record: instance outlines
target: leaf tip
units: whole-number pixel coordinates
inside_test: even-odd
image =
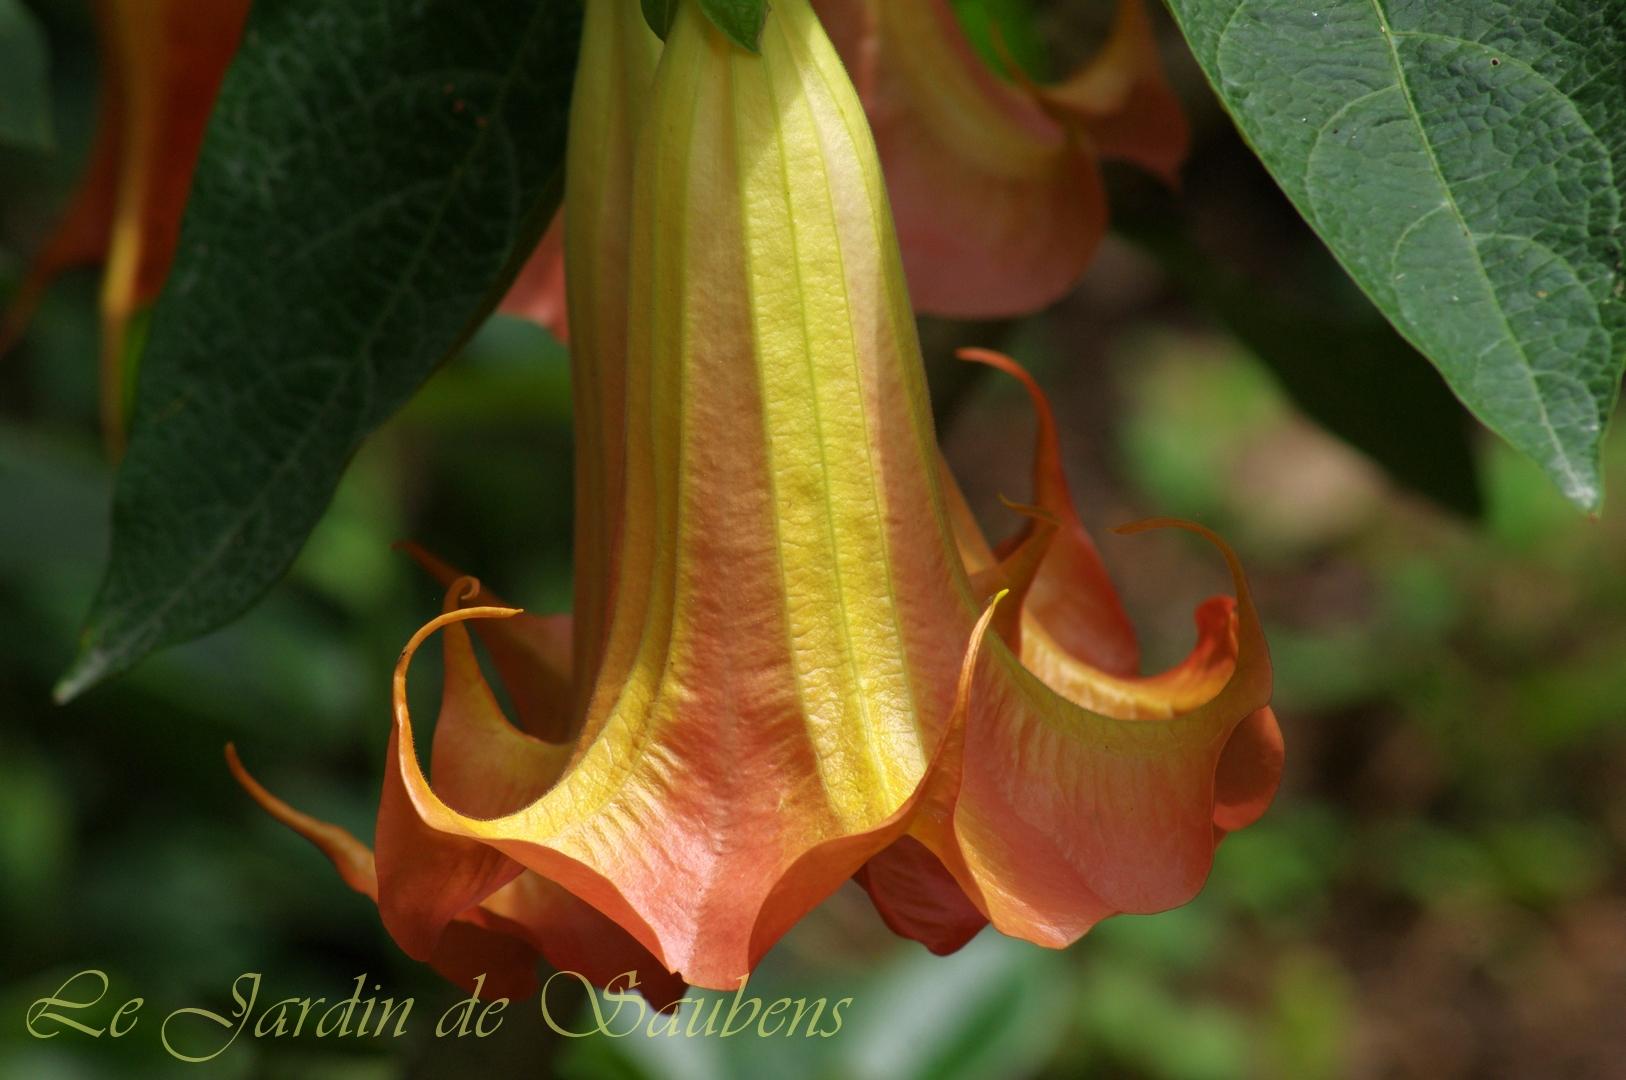
[[[1545,469],[1550,479],[1572,505],[1595,521],[1600,517],[1604,502],[1604,485],[1601,463],[1596,461],[1578,462],[1566,460]]]
[[[734,44],[754,55],[760,54],[760,40],[766,20],[769,6],[767,0],[700,0],[700,7],[712,23]]]
[[[66,705],[113,673],[113,665],[109,654],[95,647],[82,650],[53,688],[52,699],[57,706]]]

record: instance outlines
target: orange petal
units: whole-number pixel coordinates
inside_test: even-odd
[[[524,998],[536,993],[538,986],[535,970],[538,953],[499,917],[489,917],[477,909],[463,914],[447,928],[427,960],[444,978],[472,992],[482,974],[481,994],[488,999],[497,997]],[[331,861],[343,879],[354,890],[376,900],[377,888],[372,851],[344,829],[303,814],[267,791],[243,767],[233,745],[226,746],[227,764],[236,780],[268,814],[315,845]]]
[[[1107,227],[1107,204],[1097,160],[1102,157],[1132,161],[1172,183],[1188,149],[1188,126],[1162,72],[1153,32],[1141,0],[1121,0],[1113,31],[1100,53],[1074,76],[1053,87],[1004,83],[981,63],[946,0],[820,0],[818,6],[862,94],[881,153],[915,306],[923,312],[966,318],[1020,315],[1046,305],[1070,290],[1087,265]]]
[[[877,859],[882,860],[871,883],[879,885],[878,911],[897,932],[946,947],[971,918],[950,897],[940,875],[934,883],[936,910],[927,910],[924,894],[900,890],[894,874],[913,855],[907,847],[902,854],[886,857],[897,845],[910,843],[909,829],[934,837],[943,836],[960,786],[972,687],[990,629],[1006,593],[991,597],[971,634],[962,662],[953,706],[917,787],[892,815],[870,831],[829,839],[807,850],[777,882],[760,909],[751,940],[751,967],[791,926],[827,896],[841,880],[856,876]],[[956,857],[962,883],[955,887],[961,904],[976,910],[977,889]],[[950,873],[933,858],[941,874]],[[952,915],[963,921],[951,924],[947,921]]]
[[[543,741],[511,727],[484,679],[465,627],[454,623],[444,637],[444,679],[441,711],[434,735],[431,765],[438,790],[464,813],[493,818],[529,803],[554,784],[569,758],[570,746]],[[478,904],[520,873],[521,867],[485,845],[435,832],[420,821],[394,769],[387,771],[375,835],[379,909],[386,927],[408,955],[425,960],[433,953],[448,925],[463,911]],[[462,579],[447,594],[447,610],[480,591],[473,579]],[[482,609],[516,615],[510,609]],[[389,760],[397,755],[392,741]]]
[[[476,906],[461,911],[447,922],[424,958],[440,974],[471,992],[483,974],[482,997],[529,998],[538,988],[535,967],[539,954],[557,969],[577,972],[597,985],[606,986],[630,970],[638,972],[638,987],[655,1008],[664,1008],[680,999],[684,987],[617,925],[550,882],[523,872]],[[234,748],[228,745],[225,755],[234,777],[269,814],[315,845],[334,865],[348,886],[376,901],[378,890],[373,853],[345,830],[303,814],[268,792],[244,770]],[[424,830],[421,836],[431,844],[447,845],[451,838]],[[421,852],[424,859],[435,860],[434,852]]]
[[[487,899],[482,908],[511,920],[557,970],[578,973],[599,987],[618,983],[629,971],[636,974],[635,986],[655,1009],[664,1010],[680,1001],[687,985],[682,978],[667,971],[662,964],[617,924],[557,884],[527,871]]]
[[[691,4],[683,6],[665,48],[639,155],[628,346],[625,522],[611,627],[574,766],[535,805],[493,821],[452,814],[399,762],[420,815],[441,830],[482,839],[621,922],[668,965],[697,983],[732,990],[788,922],[832,891],[890,838],[884,834],[916,789],[949,709],[954,671],[977,616],[950,553],[915,550],[939,525],[933,486],[936,463],[914,329],[885,216],[882,180],[853,90],[803,0],[783,0],[771,12],[759,58],[730,45]]]
[[[1244,828],[1259,819],[1272,802],[1279,786],[1285,759],[1284,742],[1274,711],[1267,707],[1250,714],[1237,728],[1227,743],[1216,772],[1215,825],[1224,832],[1231,832]]]
[[[105,440],[115,456],[122,448],[124,423],[124,340],[130,317],[155,299],[169,271],[203,133],[226,70],[236,50],[250,0],[101,0],[96,6],[103,75],[97,133],[85,175],[63,219],[34,260],[22,286],[0,321],[0,353],[17,340],[53,277],[70,266],[107,259],[101,294],[101,410]]]
[[[521,729],[547,742],[564,742],[574,737],[577,724],[571,676],[572,664],[572,621],[570,616],[539,616],[523,613],[507,619],[478,621],[473,629],[490,653],[500,679],[513,704]],[[448,589],[460,579],[474,580],[414,542],[406,541],[396,545]],[[482,586],[467,599],[468,606],[511,607],[500,597]]]
[[[1058,532],[1023,604],[1026,623],[1035,623],[1062,651],[1105,673],[1132,677],[1139,669],[1139,651],[1132,626],[1094,544],[1077,515],[1064,472],[1055,417],[1047,399],[1033,378],[1010,358],[989,350],[964,348],[957,353],[962,359],[991,366],[1016,378],[1028,392],[1035,413],[1036,428],[1032,500],[1058,522]],[[1031,527],[999,548],[1008,552],[1031,531]]]
[[[987,917],[969,900],[959,884],[934,854],[913,836],[904,836],[870,859],[854,877],[870,897],[887,926],[901,936],[918,941],[935,954],[946,955],[959,950],[988,923]]]
[[[1218,772],[1228,743],[1249,716],[1268,702],[1271,684],[1268,655],[1245,578],[1233,553],[1210,531],[1188,523],[1157,520],[1133,528],[1181,527],[1202,535],[1222,550],[1236,587],[1236,663],[1217,694],[1191,711],[1161,719],[1114,719],[1084,710],[1056,695],[1003,651],[978,685],[967,733],[965,774],[954,810],[953,833],[964,867],[960,882],[981,885],[985,909],[998,930],[1057,947],[1074,940],[1103,916],[1115,912],[1154,912],[1184,903],[1198,892],[1213,861]],[[942,858],[941,838],[921,837]],[[944,863],[954,871],[953,851]]]
[[[989,629],[1000,608],[981,611],[950,534],[920,357],[879,171],[857,98],[805,0],[777,0],[756,57],[729,44],[694,5],[680,6],[654,86],[633,201],[625,408],[626,493],[608,633],[573,760],[535,801],[492,817],[449,805],[420,769],[404,687],[410,661],[428,634],[472,620],[513,617],[492,606],[447,611],[413,636],[396,671],[390,783],[425,825],[451,840],[472,841],[550,881],[620,926],[665,966],[702,985],[732,990],[785,929],[888,845],[913,835],[997,927],[1049,945],[1070,939],[1103,915],[1187,899],[1213,856],[1219,761],[1234,729],[1269,700],[1269,669],[1240,569],[1232,665],[1212,698],[1162,718],[1102,716],[1052,692]],[[1044,567],[1036,533],[1002,561],[1018,584]],[[506,759],[470,768],[515,783]]]
[[[564,249],[564,213],[557,214],[533,253],[527,260],[498,308],[502,313],[529,319],[546,328],[561,342],[569,342],[569,330]]]

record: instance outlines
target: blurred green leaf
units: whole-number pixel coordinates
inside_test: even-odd
[[[1015,1078],[1036,1074],[1063,1036],[1074,981],[1059,955],[989,932],[950,957],[935,957],[913,946],[895,953],[890,963],[879,957],[866,971],[786,978],[775,974],[773,959],[751,978],[745,995],[770,1003],[781,998],[835,1002],[846,997],[839,1034],[830,1038],[760,1037],[749,1029],[731,1038],[682,1033],[694,1006],[684,1006],[677,1035],[657,1034],[651,1037],[640,1031],[619,1039],[582,1038],[568,1051],[564,1076],[650,1077],[654,1080],[751,1080],[768,1074],[782,1080],[973,1080],[994,1076]],[[726,1010],[734,995],[691,990],[708,1012],[720,998]],[[831,1031],[831,1011],[823,1011],[820,1026]]]
[[[1626,47],[1626,5],[1588,0],[1515,0],[1491,6],[1470,0],[1409,4],[1368,0],[1173,0],[1171,7],[1215,90],[1278,182],[1380,309],[1437,365],[1457,394],[1482,421],[1536,461],[1574,504],[1596,510],[1604,496],[1599,449],[1626,363],[1620,194],[1614,178],[1626,168],[1626,102],[1619,59]]]
[[[53,146],[49,90],[47,78],[48,57],[45,35],[21,0],[0,0],[0,143],[36,150],[50,150]]]
[[[1037,24],[1032,0],[953,0],[954,10],[968,38],[986,63],[995,69],[1003,71],[1011,59],[1030,77],[1043,79],[1048,76],[1048,55],[1044,37]]]
[[[1597,829],[1550,813],[1527,820],[1508,823],[1490,832],[1488,844],[1492,859],[1502,873],[1506,896],[1535,906],[1548,906],[1586,894],[1604,879],[1609,869],[1608,842]]]
[[[578,4],[383,0],[337,6],[320,0],[257,5],[211,121],[170,283],[156,306],[137,390],[130,446],[114,497],[112,556],[75,664],[58,688],[63,699],[131,665],[156,648],[195,636],[237,617],[285,572],[324,509],[347,462],[365,436],[399,407],[443,358],[455,351],[494,306],[558,205],[567,108],[580,23]]]
[[[1345,1075],[1348,1057],[1347,1034],[1351,1030],[1354,1006],[1351,982],[1334,957],[1309,952],[1290,955],[1274,975],[1274,1007],[1268,1043],[1275,1075],[1286,1080],[1334,1080]]]
[[[1131,967],[1095,969],[1085,980],[1077,996],[1083,1030],[1090,1042],[1120,1067],[1106,1075],[1123,1075],[1126,1065],[1136,1074],[1171,1080],[1240,1080],[1253,1075],[1251,1041],[1247,1023],[1240,1013],[1214,1003],[1182,1000],[1143,973]]]

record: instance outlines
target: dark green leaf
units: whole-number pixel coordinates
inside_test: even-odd
[[[768,6],[768,0],[699,0],[701,8],[714,24],[739,46],[753,53],[757,52],[761,33]]]
[[[48,150],[53,146],[47,76],[47,49],[44,34],[21,0],[0,0],[0,143],[38,150]]]
[[[1395,326],[1437,365],[1454,391],[1481,420],[1539,463],[1570,500],[1595,509],[1603,497],[1599,460],[1604,428],[1620,388],[1626,338],[1619,176],[1626,168],[1626,3],[1602,0],[1174,0],[1170,3],[1200,62],[1241,129],[1299,209]]]
[[[641,0],[642,11],[647,24],[658,37],[664,41],[669,32],[678,8],[679,0]]]
[[[559,200],[566,117],[581,20],[579,4],[522,0],[353,0],[259,0],[209,126],[173,272],[156,306],[137,387],[130,446],[115,489],[111,562],[90,615],[79,658],[58,689],[64,699],[160,647],[218,627],[244,611],[287,569],[327,504],[346,463],[367,434],[397,409],[485,318],[544,228]]]

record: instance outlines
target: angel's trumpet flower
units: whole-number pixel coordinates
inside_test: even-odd
[[[1188,130],[1177,100],[1164,78],[1144,0],[1120,0],[1108,42],[1091,62],[1060,84],[1044,87],[999,79],[977,56],[946,0],[816,0],[853,75],[869,113],[894,204],[912,296],[918,311],[963,318],[1019,316],[1056,300],[1078,280],[1104,234],[1108,215],[1099,162],[1105,157],[1134,163],[1173,183],[1187,146]]]
[[[878,157],[854,87],[807,0],[776,0],[756,56],[732,46],[688,0],[676,15],[652,88],[634,172],[625,378],[623,504],[609,576],[608,634],[567,739],[553,736],[562,702],[515,697],[521,727],[506,723],[467,648],[466,622],[487,639],[499,671],[515,690],[561,670],[556,628],[455,585],[448,611],[419,632],[401,658],[380,828],[376,894],[393,933],[414,955],[440,959],[451,931],[515,928],[547,954],[568,931],[546,921],[594,910],[667,970],[703,987],[736,988],[784,931],[849,877],[859,873],[892,926],[943,948],[972,921],[1048,945],[1066,944],[1111,911],[1154,911],[1187,901],[1203,883],[1218,835],[1262,810],[1279,768],[1266,649],[1240,568],[1227,551],[1237,591],[1188,664],[1160,681],[1101,671],[1075,658],[1062,694],[1023,664],[1030,636],[1071,643],[1095,615],[1069,621],[1057,595],[1074,570],[1043,572],[1052,553],[1082,541],[1054,483],[1027,512],[1035,524],[996,555],[945,495],[914,324]],[[403,683],[416,647],[434,630],[447,634],[448,678],[430,781],[418,761]],[[554,906],[515,904],[516,881],[553,899]],[[262,793],[261,800],[321,845],[325,839]]]

